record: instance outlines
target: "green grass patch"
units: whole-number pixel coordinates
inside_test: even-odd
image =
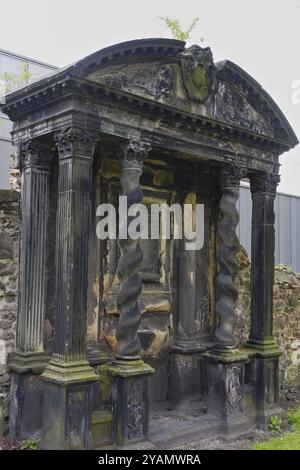
[[[300,450],[300,406],[294,411],[288,413],[288,421],[293,429],[289,432],[284,433],[277,437],[271,438],[267,440],[262,442],[258,442],[253,445],[252,449],[257,450]]]

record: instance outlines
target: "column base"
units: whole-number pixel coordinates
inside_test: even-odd
[[[203,338],[199,337],[200,338],[196,338],[175,338],[173,344],[170,349],[171,352],[182,354],[189,354],[203,352],[208,349],[212,348],[212,344],[207,337]]]
[[[265,355],[269,353],[272,355],[276,355],[280,356],[282,354],[279,350],[278,347],[273,338],[271,338],[263,341],[253,340],[248,340],[243,349],[248,355],[251,355],[251,353],[255,354],[257,356],[262,355],[260,354]]]
[[[38,352],[32,351],[34,352],[16,352],[8,354],[8,359],[7,366],[9,371],[14,371],[21,374],[30,372],[34,374],[41,374],[49,362],[49,357],[45,351]]]
[[[98,380],[99,378],[95,373],[94,369],[90,366],[87,360],[77,361],[69,361],[71,362],[55,360],[55,359],[50,361],[43,374],[42,373],[42,378],[48,381],[53,382],[60,384],[71,384],[79,382],[90,381]]]
[[[219,348],[203,354],[202,358],[206,365],[207,369],[208,401],[208,414],[216,416],[221,420],[220,431],[224,438],[231,439],[240,434],[249,431],[253,425],[244,412],[244,367],[248,357],[240,351],[235,349],[228,349],[220,350]]]
[[[86,360],[67,362],[53,360],[47,367],[42,375],[44,382],[44,395],[43,418],[42,441],[42,448],[52,450],[64,450],[86,449],[90,448],[91,444],[92,412],[92,388],[95,381],[99,379]]]
[[[149,421],[149,379],[155,370],[140,359],[136,360],[123,360],[119,359],[106,364],[100,367],[101,395],[105,396],[106,402],[111,404],[113,412],[114,443],[118,446],[122,447],[136,442],[140,442],[146,440],[148,435]],[[110,396],[108,398],[108,391]]]

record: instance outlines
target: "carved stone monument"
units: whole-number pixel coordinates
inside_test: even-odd
[[[229,437],[254,427],[266,425],[271,416],[278,413],[278,367],[280,353],[273,339],[272,324],[272,295],[274,268],[274,200],[279,179],[279,156],[296,145],[298,141],[288,122],[272,99],[250,75],[230,61],[214,62],[211,50],[196,45],[186,48],[184,42],[170,39],[144,39],[115,45],[99,51],[74,64],[8,95],[2,109],[14,123],[12,135],[22,176],[21,190],[19,302],[16,351],[9,356],[8,367],[12,376],[10,407],[10,432],[13,437],[28,438],[41,437],[44,449],[85,449],[110,445],[122,448],[145,440],[151,447],[161,438],[151,420],[151,412],[170,402],[175,410],[178,403],[195,393],[207,411],[205,418],[200,414],[193,435],[199,430]],[[117,208],[120,195],[127,195],[127,210],[137,203],[173,206],[191,204],[193,212],[199,203],[204,206],[204,243],[199,250],[186,250],[186,238],[176,239],[172,224],[169,238],[159,237],[139,240],[133,237],[100,240],[97,236],[98,205],[110,203]],[[238,347],[235,336],[235,312],[238,239],[236,233],[238,218],[236,205],[241,178],[249,178],[253,200],[252,223],[251,331],[247,344]],[[129,217],[122,225],[123,231],[133,219]],[[160,223],[166,217],[160,212]],[[122,222],[123,212],[116,216]]]

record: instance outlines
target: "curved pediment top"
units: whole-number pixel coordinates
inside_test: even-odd
[[[186,47],[185,42],[173,39],[156,38],[129,41],[104,48],[20,90],[13,92],[7,96],[7,105],[2,108],[14,120],[23,115],[28,114],[42,100],[51,100],[51,95],[57,93],[58,84],[68,79],[78,82],[78,90],[81,82],[97,84],[102,87],[113,89],[128,96],[135,95],[141,100],[151,101],[191,116],[191,118],[203,118],[214,124],[219,124],[224,127],[229,126],[242,135],[244,131],[248,131],[254,139],[258,137],[280,142],[285,149],[294,148],[298,143],[298,139],[284,115],[274,101],[255,79],[237,65],[228,60],[215,63],[211,49],[197,45]]]
[[[298,140],[293,130],[285,117],[275,102],[254,78],[230,60],[214,63],[212,52],[209,47],[203,48],[196,44],[185,48],[185,42],[176,40],[158,38],[160,39],[145,39],[130,41],[105,48],[89,56],[73,65],[69,70],[73,75],[103,84],[178,108],[190,113],[225,122],[261,135],[271,137],[279,137],[292,147],[298,144]]]
[[[236,64],[229,60],[216,62],[216,66],[218,71],[218,76],[227,82],[232,84],[240,90],[240,92],[247,96],[249,103],[253,105],[260,113],[269,115],[271,119],[280,129],[285,135],[291,146],[292,147],[298,145],[299,141],[287,119],[279,107],[273,99],[255,79],[243,69]]]
[[[144,61],[156,59],[161,59],[176,58],[180,52],[184,50],[185,46],[185,42],[180,40],[161,38],[150,38],[148,39],[141,39],[128,41],[109,46],[93,53],[66,68],[79,77],[84,78],[98,68],[106,67],[113,63],[124,62],[124,58],[127,63],[139,61]]]

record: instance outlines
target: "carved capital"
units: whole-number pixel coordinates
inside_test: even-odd
[[[39,141],[35,139],[31,139],[24,141],[20,144],[21,166],[22,169],[31,167],[35,167],[50,170],[53,155],[51,147],[45,143]]]
[[[143,164],[144,160],[148,157],[148,155],[151,150],[151,144],[147,142],[130,141],[121,146],[121,162],[124,169],[134,168],[137,169],[142,169]]]
[[[280,175],[279,175],[275,173],[259,173],[261,174],[256,174],[251,176],[250,178],[251,186],[251,190],[252,194],[261,193],[267,193],[276,194],[276,190],[278,185],[280,181]]]
[[[221,190],[232,189],[239,189],[240,183],[241,178],[245,176],[247,172],[246,169],[240,166],[232,164],[221,169],[219,173],[219,183]]]
[[[88,158],[92,158],[97,143],[99,139],[99,137],[96,133],[88,131],[89,130],[73,127],[66,127],[55,133],[54,138],[57,149],[58,149],[60,158],[68,157],[72,155],[75,156],[75,155],[84,157]]]

